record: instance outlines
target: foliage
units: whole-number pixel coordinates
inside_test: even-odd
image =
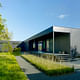
[[[59,75],[69,73],[74,72],[74,68],[72,66],[72,68],[58,63],[54,62],[50,60],[45,59],[32,55],[22,55],[22,57],[34,65],[39,69],[46,73],[46,74],[51,75]]]
[[[2,7],[2,4],[0,2],[0,7]]]
[[[12,53],[13,51],[13,49],[11,44],[8,40],[8,52]]]
[[[14,48],[13,53],[13,55],[17,56],[21,55],[21,48]]]
[[[1,14],[0,16],[0,40],[10,40],[11,38],[11,33],[8,32],[8,29],[5,24],[4,24],[6,20],[2,18]]]
[[[8,32],[8,28],[7,28],[5,23],[6,21],[6,19],[3,19],[1,13],[0,16],[0,40],[10,40],[12,35],[12,34]],[[0,2],[0,7],[1,9],[2,5]]]
[[[0,80],[26,80],[27,79],[25,74],[24,76],[24,72],[21,71],[20,67],[17,62],[15,57],[12,55],[0,55]],[[4,52],[4,54],[5,54],[5,53]]]
[[[14,48],[14,50],[12,51],[16,52],[20,52],[21,50],[20,46],[19,48]]]
[[[21,52],[13,52],[12,54],[15,56],[21,56]]]
[[[6,43],[3,43],[1,48],[2,52],[7,52],[8,51],[8,47]]]

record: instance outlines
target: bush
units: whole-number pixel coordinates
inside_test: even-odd
[[[21,52],[21,48],[14,48],[13,52]]]
[[[13,55],[20,55],[21,53],[21,48],[14,48],[13,53]]]

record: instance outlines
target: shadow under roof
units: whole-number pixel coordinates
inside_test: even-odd
[[[43,31],[42,31],[39,33],[25,40],[25,41],[29,41],[37,38],[48,34],[52,32],[53,32],[53,26],[51,26],[51,27]]]

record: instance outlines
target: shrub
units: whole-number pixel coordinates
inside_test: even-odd
[[[14,50],[12,51],[16,52],[20,52],[21,50],[21,48],[14,48]]]
[[[21,48],[14,48],[13,53],[13,55],[20,55],[21,53]]]

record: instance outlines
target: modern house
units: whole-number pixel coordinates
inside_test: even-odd
[[[22,49],[22,51],[39,51],[49,53],[54,53],[54,54],[58,53],[62,53],[67,54],[74,53],[78,54],[76,53],[80,54],[80,36],[79,38],[80,33],[80,29],[78,28],[70,28],[55,26],[53,26],[49,28],[31,37],[24,41],[19,45]]]

